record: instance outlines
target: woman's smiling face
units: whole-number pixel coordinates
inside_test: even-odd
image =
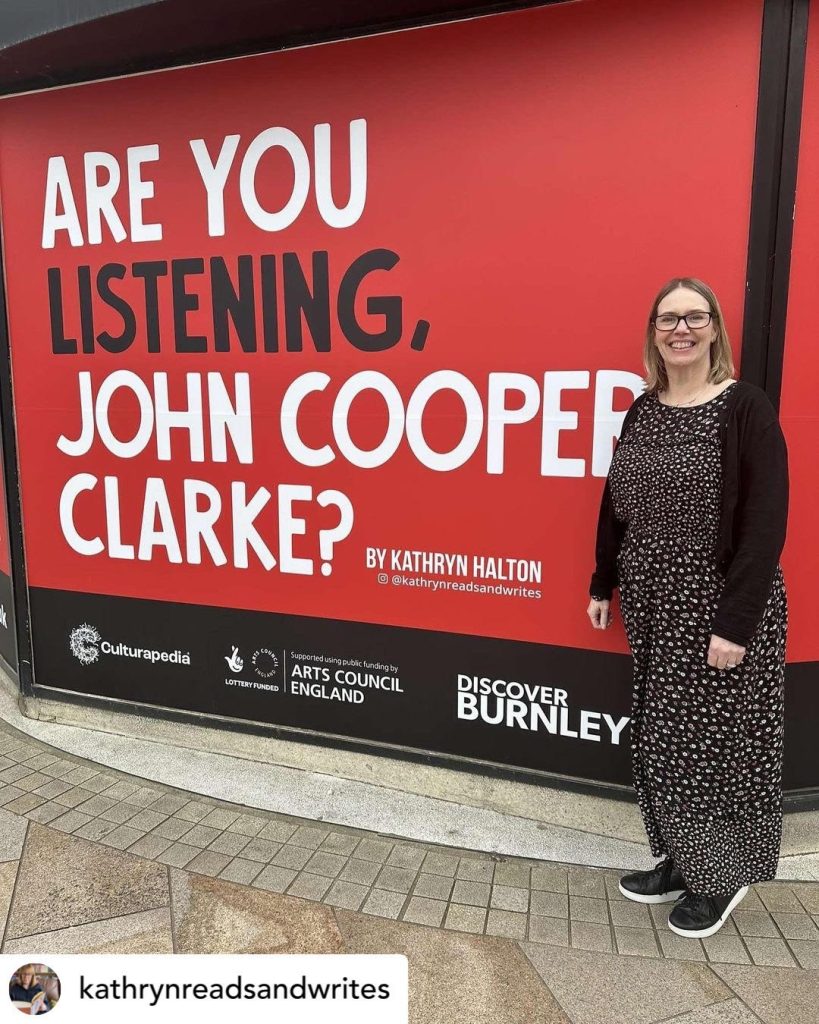
[[[673,330],[662,331],[654,327],[654,342],[667,368],[674,367],[695,367],[702,364],[706,369],[710,368],[710,346],[716,338],[716,330],[713,320],[702,327],[689,327],[685,320],[679,320]],[[695,313],[712,313],[706,300],[696,291],[686,288],[677,288],[662,299],[658,306],[655,320],[665,314],[679,317]]]

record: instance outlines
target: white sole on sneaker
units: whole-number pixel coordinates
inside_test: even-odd
[[[689,930],[681,929],[668,921],[668,926],[671,931],[678,935],[688,938],[706,938],[716,933],[723,925],[731,913],[747,894],[749,890],[749,886],[743,886],[735,895],[722,914],[718,921],[713,925],[703,929],[697,930]]]
[[[680,890],[671,890],[663,894],[653,895],[643,895],[632,892],[626,889],[618,882],[618,888],[621,894],[626,898],[633,901],[646,904],[657,904],[676,901],[685,891],[684,889]]]

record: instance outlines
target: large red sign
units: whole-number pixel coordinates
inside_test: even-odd
[[[38,587],[325,616],[573,646],[624,645],[623,637],[593,635],[584,617],[596,504],[620,416],[639,384],[641,331],[655,286],[674,273],[697,273],[720,292],[735,340],[740,337],[761,3],[621,4],[599,0],[78,87],[3,101],[1,175],[12,347],[29,583]],[[695,75],[670,58],[681,22],[709,25],[697,38]]]
[[[36,682],[47,685],[611,781],[626,781],[630,661],[622,628],[595,633],[586,616],[598,503],[623,413],[639,389],[645,316],[656,288],[674,274],[701,276],[717,289],[738,354],[747,248],[762,3],[591,0],[13,98],[0,103],[0,168],[13,372]]]
[[[814,339],[816,335],[816,287],[819,280],[819,6],[815,1],[811,6],[805,77],[787,320],[780,413],[788,443],[791,490],[787,546],[782,562],[789,593],[789,661],[819,661],[819,635],[813,623],[813,593],[819,560],[815,521],[817,504],[816,439],[819,434],[819,417],[816,410],[815,389],[818,361]]]

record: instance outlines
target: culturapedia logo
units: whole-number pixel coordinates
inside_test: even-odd
[[[99,631],[94,627],[86,623],[74,628],[71,632],[69,638],[69,645],[71,653],[84,665],[91,665],[99,659],[101,638]]]

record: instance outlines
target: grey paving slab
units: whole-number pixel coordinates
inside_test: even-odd
[[[26,813],[25,817],[42,824],[46,824],[55,818],[65,813],[65,808],[61,805],[49,801]]]
[[[454,883],[454,878],[421,872],[416,879],[413,890],[413,895],[428,898],[447,901],[451,895]]]
[[[316,874],[324,875],[331,878],[335,878],[343,868],[346,862],[346,858],[340,855],[318,851],[309,858],[305,865],[305,870]]]
[[[489,908],[485,930],[485,934],[513,939],[526,939],[528,920],[526,913]]]
[[[309,849],[316,850],[329,835],[329,830],[318,828],[311,826],[300,826],[295,831],[288,841],[292,845]]]
[[[393,891],[374,888],[370,892],[362,907],[364,913],[392,919],[397,919],[407,899],[406,894]]]
[[[293,881],[297,874],[296,870],[269,864],[257,875],[252,884],[255,888],[261,888],[275,892],[283,893]]]
[[[256,876],[260,873],[263,868],[262,863],[237,857],[232,860],[223,870],[218,876],[230,881],[247,885],[251,883]]]
[[[189,871],[170,870],[175,927],[176,948],[179,953],[295,953],[324,954],[341,952],[341,938],[333,910],[318,903],[280,894],[270,890],[270,886],[247,886]],[[261,873],[272,871],[268,866]]]
[[[546,917],[530,915],[528,937],[531,941],[554,945],[569,946],[569,929],[568,918],[563,919],[552,917]]]
[[[795,967],[796,963],[785,941],[779,938],[745,937],[744,941],[754,964],[761,966],[784,967]]]
[[[356,849],[356,857],[359,859],[383,863],[387,858],[392,848],[393,844],[383,840],[365,838],[359,844]]]
[[[35,790],[36,793],[45,797],[50,800],[72,788],[70,785],[59,780],[53,780]]]
[[[533,889],[566,893],[568,889],[568,866],[557,864],[535,864],[531,870],[531,884]]]
[[[200,848],[184,845],[186,844],[176,842],[154,858],[159,862],[170,866],[181,868],[188,864],[191,860],[201,852]]]
[[[787,885],[775,883],[766,883],[757,887],[757,893],[768,912],[801,912],[803,907],[792,888]]]
[[[130,852],[136,855],[150,859],[155,859],[172,845],[172,840],[164,838],[154,833],[150,833],[145,835],[128,848]],[[108,823],[111,828],[116,827]]]
[[[77,810],[69,810],[60,816],[53,819],[49,822],[49,827],[67,833],[72,833],[84,825],[93,820],[92,817]],[[104,838],[108,837],[100,837],[100,841]]]
[[[16,785],[26,792],[31,792],[43,785],[45,785],[50,781],[48,776],[37,772],[17,781]]]
[[[460,859],[456,872],[456,877],[460,880],[485,883],[491,883],[494,873],[494,862],[487,860],[465,856]]]
[[[24,791],[13,784],[0,787],[0,805],[5,805],[24,795]]]
[[[491,893],[491,886],[485,882],[469,881],[462,879],[456,879],[451,897],[453,902],[482,907],[488,906]]]
[[[286,844],[272,857],[271,862],[275,866],[298,870],[303,869],[312,856],[312,852],[310,848],[294,846]]]
[[[613,949],[612,931],[609,925],[580,921],[574,921],[570,920],[570,943],[573,948],[592,951],[608,952]]]
[[[495,864],[493,881],[495,885],[515,887],[529,890],[531,882],[531,868],[530,864],[513,861],[506,861]]]
[[[165,794],[158,798],[155,802],[149,805],[152,810],[159,812],[167,816],[172,815],[184,806],[189,802],[187,795]]]
[[[52,799],[68,808],[75,808],[86,800],[88,795],[86,791],[78,787],[75,787],[57,795]]]
[[[3,947],[3,953],[29,953],[35,941],[39,955],[51,955],[69,953],[98,954],[169,954],[174,952],[169,908],[165,907],[159,909],[140,912],[40,933],[34,939],[30,937],[8,940]]]
[[[190,800],[181,808],[174,813],[175,817],[197,823],[209,814],[212,809],[210,805],[194,800]]]
[[[569,868],[567,875],[569,894],[576,896],[604,899],[606,895],[605,888],[605,878],[602,872],[596,872],[590,869],[574,868]]]
[[[203,850],[185,865],[186,870],[212,876],[217,876],[230,862],[232,858],[227,855],[214,852],[210,850]]]
[[[278,843],[280,845],[286,843],[296,831],[296,826],[285,822],[275,821],[270,821],[258,832],[258,838],[269,841]]]
[[[705,962],[707,958],[705,950],[701,940],[679,936],[668,929],[658,930],[658,936],[661,947],[666,958],[670,959],[688,961]]]
[[[733,994],[706,965],[673,962],[668,960],[590,952],[528,942],[521,945],[532,964],[574,1024],[649,1024],[730,998]]]
[[[788,942],[791,953],[802,968],[813,970],[819,970],[819,942],[807,940],[793,939]]]
[[[9,916],[7,938],[40,933],[104,918],[149,910],[168,905],[167,873],[164,867],[147,860],[57,831],[31,822],[22,855],[14,901]]]
[[[412,895],[402,916],[402,920],[417,924],[421,924],[439,928],[447,908],[446,900],[440,900]]]
[[[115,781],[113,777],[105,773],[101,773],[88,779],[79,785],[83,788],[95,793],[101,793],[105,791],[113,785]]]
[[[616,948],[619,954],[631,956],[658,957],[662,954],[658,946],[655,933],[652,928],[637,928],[615,925],[614,930]]]
[[[720,963],[746,964],[751,962],[747,949],[742,939],[737,935],[725,934],[723,928],[716,935],[701,940],[709,962]]]
[[[16,882],[19,863],[16,859],[0,863],[0,935],[5,931],[9,912]]]
[[[792,885],[792,890],[800,903],[808,913],[819,915],[819,885],[811,884]]]
[[[209,845],[208,849],[218,853],[227,854],[231,857],[238,855],[250,842],[249,838],[238,833],[232,832],[223,832]]]
[[[791,913],[774,911],[771,915],[777,927],[784,938],[791,939],[819,940],[819,931],[810,916],[806,913]]]
[[[256,837],[250,840],[242,849],[243,858],[259,861],[265,863],[270,862],[282,848],[280,844]]]
[[[569,900],[569,917],[574,922],[584,922],[608,925],[609,919],[607,901],[603,899],[570,895]]]
[[[252,838],[258,835],[267,823],[267,819],[250,815],[240,815],[238,819],[228,826],[229,831],[235,832]]]
[[[683,1014],[669,1019],[675,1024],[759,1024],[759,1018],[738,999],[734,997],[715,1003],[710,1006]]]
[[[381,870],[376,879],[375,885],[379,888],[386,889],[390,889],[401,892],[409,893],[413,885],[416,875],[415,870],[409,869],[385,866]]]
[[[163,822],[168,816],[149,809],[143,809],[126,822],[130,827],[139,829],[143,831],[150,831]]]
[[[632,928],[652,928],[652,922],[648,906],[626,900],[613,900],[608,903],[608,908],[612,923],[616,927],[620,926]]]
[[[338,910],[336,914],[343,940],[343,951],[350,953],[391,953],[406,956],[410,964],[409,1020],[415,1024],[569,1024],[567,1016],[540,980],[515,943],[510,940],[387,920],[378,921],[373,918]]]
[[[387,857],[386,864],[392,866],[412,869],[417,870],[421,865],[426,855],[426,851],[422,848],[412,845],[400,843],[394,846]]]
[[[135,806],[123,803],[116,803],[107,810],[101,812],[99,816],[106,820],[112,821],[118,824],[124,824],[134,817],[139,813],[139,809]]]
[[[529,889],[495,884],[491,888],[490,907],[506,911],[527,913],[529,908]]]
[[[769,914],[762,912],[735,910],[732,915],[733,920],[740,935],[747,936],[776,938],[779,934],[775,922]]]
[[[366,861],[361,861],[351,857],[346,863],[339,875],[341,879],[368,886],[373,884],[381,868],[378,863]]]
[[[135,843],[146,834],[142,831],[132,828],[127,825],[119,825],[116,829],[102,837],[99,841],[106,845],[120,849],[126,849]],[[56,822],[51,823],[52,827]]]
[[[115,823],[106,821],[103,819],[95,818],[75,830],[73,834],[79,837],[93,841],[99,841],[118,827]]]
[[[569,919],[569,897],[565,892],[534,891],[530,895],[530,914]]]
[[[26,837],[26,831],[28,824],[27,819],[2,808],[0,812],[0,860],[17,860],[23,848],[23,842]]]
[[[198,823],[204,826],[212,827],[221,830],[227,829],[232,824],[240,817],[239,812],[222,808],[215,808]],[[156,809],[153,804],[151,809]]]
[[[458,859],[457,855],[436,853],[428,853],[422,865],[422,871],[427,874],[433,874],[448,877],[454,877],[458,866]]]
[[[220,830],[199,824],[192,827],[185,835],[185,840],[186,844],[200,847],[204,849],[220,835]]]
[[[288,894],[310,900],[321,901],[326,894],[333,881],[333,877],[312,874],[306,870],[298,874],[287,890]]]
[[[468,906],[450,902],[445,918],[444,927],[453,930],[479,934],[483,933],[487,912],[485,908]]]
[[[167,819],[155,827],[152,832],[164,838],[174,841],[179,840],[194,827],[191,822],[172,817]]]
[[[368,887],[336,878],[324,898],[323,902],[332,906],[349,910],[358,910],[369,892]]]
[[[772,967],[712,964],[711,971],[726,983],[736,996],[766,1024],[812,1024],[816,1017],[816,1008],[819,1004],[819,971],[788,970]]]
[[[339,832],[331,832],[324,840],[319,847],[320,851],[330,853],[347,857],[351,855],[360,841],[360,837]]]

